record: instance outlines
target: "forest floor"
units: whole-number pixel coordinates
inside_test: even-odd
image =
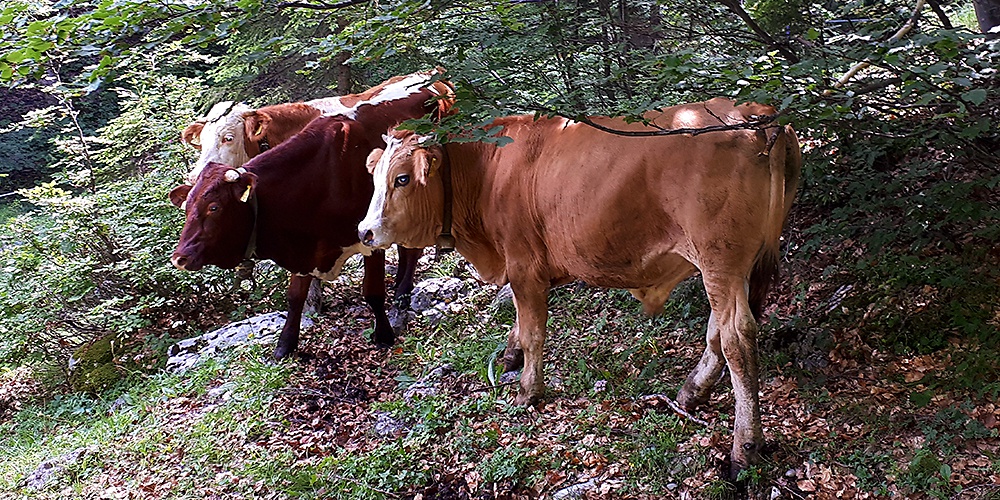
[[[490,305],[499,288],[479,284],[469,296],[453,303],[439,325],[417,317],[394,350],[375,350],[366,339],[371,317],[361,297],[356,262],[344,278],[327,286],[325,310],[306,332],[296,358],[272,364],[269,346],[238,348],[221,360],[204,363],[186,374],[137,374],[102,396],[46,393],[26,369],[0,373],[0,498],[337,498],[444,499],[535,498],[642,499],[665,498],[1000,498],[1000,381],[952,383],[971,353],[997,354],[959,338],[932,353],[896,352],[868,337],[864,329],[832,328],[821,318],[842,312],[850,287],[820,278],[804,264],[790,270],[772,297],[770,318],[760,336],[765,460],[735,485],[726,481],[734,403],[728,378],[721,380],[710,403],[686,418],[667,407],[702,351],[707,302],[698,280],[683,282],[660,317],[646,318],[628,293],[574,284],[553,290],[545,362],[547,393],[542,403],[528,408],[512,405],[516,384],[501,376],[496,362],[513,319],[512,307]],[[25,483],[45,460],[68,455],[75,458],[40,490]],[[460,259],[452,257],[424,266],[419,277],[457,276],[475,283]]]

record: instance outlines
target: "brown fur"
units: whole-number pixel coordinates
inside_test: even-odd
[[[525,357],[518,402],[532,402],[541,396],[543,388],[541,352],[545,336],[547,291],[553,286],[575,278],[597,286],[630,289],[648,312],[658,312],[676,284],[700,269],[712,309],[705,353],[677,399],[690,409],[705,401],[721,371],[728,363],[737,399],[733,454],[734,471],[757,459],[762,440],[759,411],[756,321],[777,268],[779,236],[796,188],[801,160],[794,131],[775,127],[675,136],[631,138],[613,135],[567,120],[516,116],[494,121],[515,142],[502,148],[480,143],[446,145],[455,196],[453,210],[456,247],[487,280],[497,283],[511,282],[518,318],[504,359],[516,359],[519,344]],[[376,184],[385,185],[384,205],[371,207],[359,230],[369,231],[376,246],[394,242],[415,246],[432,245],[442,226],[442,188],[437,167],[444,158],[442,147],[423,148],[413,134],[399,133],[404,142],[393,154],[386,170],[376,170]],[[757,104],[738,106],[722,98],[647,113],[646,119],[664,128],[699,127],[746,122],[753,115],[774,114],[773,108]],[[618,130],[646,130],[644,124],[597,116],[593,121]],[[396,189],[392,182],[398,175],[411,175],[416,181]],[[769,134],[781,129],[771,154],[766,154]]]

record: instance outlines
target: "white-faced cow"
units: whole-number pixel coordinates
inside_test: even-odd
[[[660,311],[675,285],[700,269],[711,307],[706,351],[678,394],[679,403],[690,410],[706,402],[725,365],[729,366],[737,402],[732,458],[735,472],[758,458],[762,440],[758,394],[757,323],[769,285],[776,272],[780,234],[796,190],[802,161],[796,135],[790,127],[771,125],[693,135],[624,137],[565,119],[516,116],[494,121],[513,142],[501,148],[485,143],[456,143],[424,147],[420,136],[394,131],[384,152],[374,151],[368,161],[377,187],[367,215],[359,226],[359,238],[374,248],[394,242],[410,246],[430,246],[441,233],[454,233],[455,248],[475,266],[483,278],[498,284],[511,283],[517,316],[505,353],[506,369],[515,368],[524,359],[517,403],[530,404],[543,394],[542,355],[550,287],[576,279],[604,287],[629,289],[649,314]],[[645,118],[661,130],[747,124],[754,116],[772,115],[775,109],[755,104],[736,106],[729,100],[719,99],[647,113]],[[592,119],[597,125],[625,131],[652,131],[646,125],[601,117]]]
[[[382,347],[393,344],[395,335],[385,312],[384,251],[370,252],[357,241],[356,226],[369,202],[373,186],[364,166],[366,154],[383,144],[380,132],[405,120],[433,113],[439,116],[447,113],[452,102],[450,84],[442,80],[432,81],[435,72],[424,72],[391,79],[363,93],[337,98],[342,104],[310,122],[299,132],[238,168],[209,161],[192,185],[180,185],[171,192],[171,202],[186,209],[186,223],[172,261],[179,269],[196,270],[208,264],[226,268],[235,267],[248,258],[270,259],[294,274],[289,289],[289,313],[274,356],[280,358],[296,349],[302,310],[311,277],[334,279],[348,257],[360,252],[366,253],[363,295],[377,318],[372,340]],[[397,282],[397,294],[409,292],[419,249],[401,249],[400,275],[404,278]]]

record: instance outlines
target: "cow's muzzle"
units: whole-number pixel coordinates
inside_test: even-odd
[[[373,231],[369,229],[370,230],[359,230],[359,238],[362,243],[367,246],[371,247],[375,246],[375,236]]]
[[[178,269],[188,271],[196,271],[202,267],[192,262],[192,261],[187,255],[175,251],[171,259],[171,263]]]

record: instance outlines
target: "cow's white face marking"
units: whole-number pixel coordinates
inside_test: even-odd
[[[201,153],[193,169],[188,175],[188,181],[193,184],[197,177],[207,164],[211,162],[217,162],[236,167],[243,165],[249,160],[245,147],[245,130],[243,114],[252,110],[243,103],[222,102],[214,105],[205,119],[205,123],[199,138],[202,146]]]
[[[351,257],[357,254],[361,254],[364,256],[370,256],[373,250],[360,242],[351,246],[342,248],[341,256],[337,259],[331,269],[324,271],[315,268],[309,275],[326,281],[333,281],[338,278],[346,261]]]
[[[371,99],[357,102],[354,106],[349,108],[345,106],[337,99],[336,105],[332,103],[325,103],[329,106],[329,110],[316,106],[323,111],[323,116],[341,115],[351,119],[356,119],[357,111],[362,105],[377,105],[381,103],[405,98],[409,96],[420,92],[422,85],[429,81],[433,74],[425,74],[417,73],[406,77],[396,82],[384,87],[375,95]]]
[[[370,230],[374,237],[371,246],[378,248],[388,247],[392,242],[391,237],[385,233],[382,217],[388,190],[388,174],[391,160],[396,151],[402,144],[402,140],[391,136],[384,136],[386,143],[386,147],[373,172],[374,192],[366,217],[359,225],[359,233],[363,234]]]

